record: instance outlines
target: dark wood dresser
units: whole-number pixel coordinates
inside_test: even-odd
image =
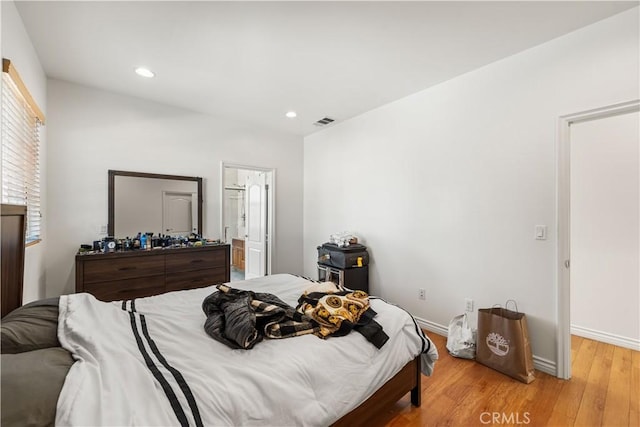
[[[230,281],[230,245],[212,245],[199,247],[143,250],[84,255],[76,254],[76,292],[87,292],[104,301],[124,300],[155,295],[171,291],[198,288]]]

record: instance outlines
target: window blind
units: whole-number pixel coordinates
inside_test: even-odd
[[[6,66],[5,60],[3,60],[2,87],[2,96],[1,149],[2,159],[2,203],[27,206],[27,227],[26,238],[27,242],[37,241],[41,238],[40,164],[39,159],[40,139],[39,134],[41,125],[40,112],[36,113],[30,105],[30,95],[23,93],[25,89],[19,78],[15,78],[15,69],[11,74]]]

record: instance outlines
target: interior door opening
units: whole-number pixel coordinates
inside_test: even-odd
[[[637,322],[638,302],[640,216],[639,211],[639,145],[640,101],[630,102],[561,117],[558,162],[558,344],[557,377],[567,379],[571,377],[572,341],[579,343],[584,338],[634,350],[640,349],[640,327]],[[596,305],[598,316],[593,315]]]
[[[223,163],[222,167],[221,236],[226,243],[231,245],[231,281],[237,281],[271,274],[272,252],[272,240],[274,219],[273,212],[274,175],[273,169]]]

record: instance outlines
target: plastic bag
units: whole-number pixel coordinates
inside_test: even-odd
[[[454,317],[451,321],[448,328],[448,335],[446,347],[450,354],[455,357],[470,359],[474,359],[476,352],[476,331],[472,330],[469,325],[466,312],[465,314]]]

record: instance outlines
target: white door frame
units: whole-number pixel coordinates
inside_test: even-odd
[[[570,305],[570,177],[570,126],[575,123],[604,118],[636,111],[640,111],[640,100],[631,101],[559,117],[558,127],[557,164],[557,283],[557,331],[556,335],[557,347],[556,377],[568,380],[571,376],[571,328]]]
[[[230,168],[266,172],[266,184],[268,185],[267,212],[267,223],[266,227],[267,235],[267,239],[266,246],[267,250],[265,263],[266,275],[272,274],[272,265],[276,263],[275,244],[275,223],[276,169],[272,168],[247,165],[221,161],[220,174],[221,189],[220,194],[220,239],[223,240],[225,223],[225,213],[226,209],[224,196],[226,187],[225,168]]]

